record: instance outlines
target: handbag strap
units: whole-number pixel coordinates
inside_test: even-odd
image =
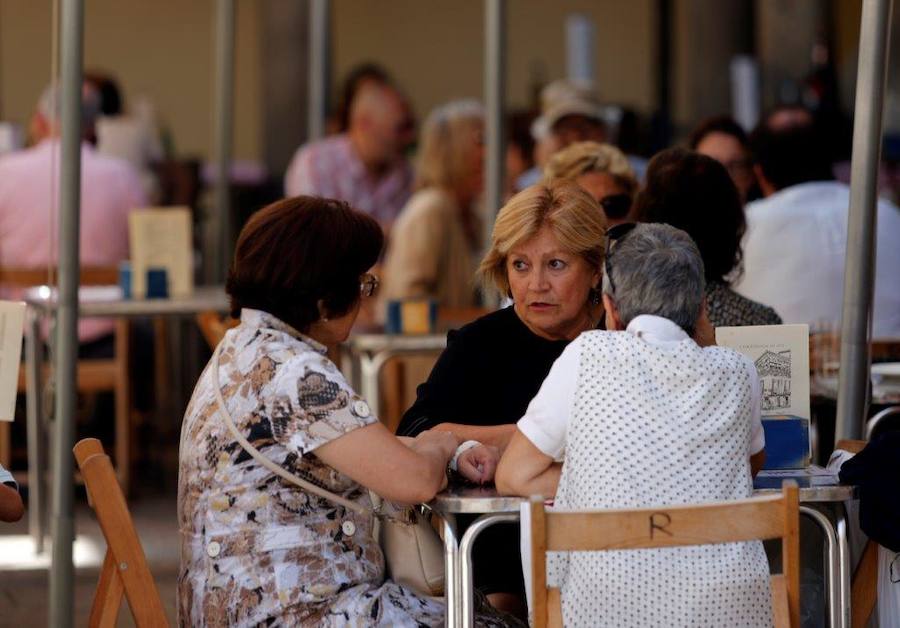
[[[222,342],[216,347],[211,360],[211,364],[213,380],[213,387],[219,411],[235,439],[247,453],[251,455],[257,462],[275,474],[309,492],[331,501],[348,509],[363,514],[374,514],[373,510],[349,500],[298,477],[266,457],[248,441],[237,429],[223,399],[219,381],[219,356]]]

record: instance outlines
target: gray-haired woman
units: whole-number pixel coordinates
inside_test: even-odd
[[[752,471],[761,467],[764,443],[760,417],[760,385],[753,363],[731,349],[699,346],[692,338],[704,311],[704,271],[699,252],[688,234],[663,224],[632,225],[610,245],[604,268],[603,297],[609,331],[584,332],[564,350],[526,411],[500,462],[496,476],[497,489],[509,494],[555,496],[555,505],[563,509],[635,508],[749,498],[752,493]],[[727,625],[737,616],[747,626],[771,626],[768,565],[760,542],[679,548],[591,553],[556,558],[548,563],[548,583],[561,587],[564,625],[633,625]]]

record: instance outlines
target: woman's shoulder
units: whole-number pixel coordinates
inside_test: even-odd
[[[410,220],[420,220],[442,215],[455,215],[456,202],[448,192],[440,188],[431,187],[418,190],[409,199],[398,217],[398,221],[403,219]]]
[[[711,323],[716,327],[721,326],[777,325],[782,323],[782,319],[773,308],[741,295],[728,286],[717,282],[710,282],[707,287],[707,294],[708,312]]]

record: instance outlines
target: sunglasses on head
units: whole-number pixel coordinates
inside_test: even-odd
[[[611,294],[615,294],[615,288],[612,277],[611,271],[610,256],[613,246],[625,238],[637,225],[637,223],[623,223],[607,229],[607,233],[604,260],[605,270],[608,280]]]

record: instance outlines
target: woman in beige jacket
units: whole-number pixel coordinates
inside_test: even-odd
[[[430,298],[447,307],[466,307],[475,305],[476,295],[473,281],[479,230],[474,208],[483,188],[483,108],[477,101],[453,101],[434,110],[424,124],[416,172],[416,191],[404,208],[392,228],[388,250],[383,268],[384,288],[382,294],[384,299]]]

